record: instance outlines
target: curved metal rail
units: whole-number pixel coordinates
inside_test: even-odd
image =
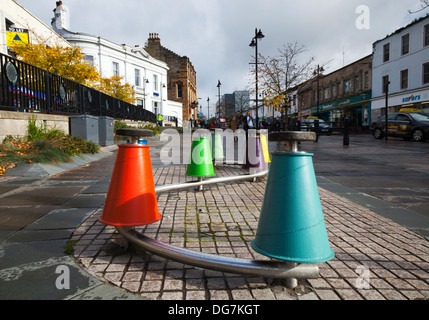
[[[300,264],[268,260],[255,260],[229,257],[213,254],[202,253],[182,248],[175,247],[147,237],[132,228],[124,227],[116,227],[119,233],[131,243],[143,250],[175,261],[194,266],[217,271],[253,276],[257,276],[269,278],[286,279],[292,280],[297,279],[313,279],[319,277],[319,269],[317,264]],[[212,184],[228,182],[233,182],[251,179],[255,179],[266,175],[269,171],[264,171],[251,174],[235,176],[213,178],[205,180],[187,182],[176,184],[155,187],[156,193],[160,193]],[[296,282],[292,282],[290,286],[292,288],[296,286]]]
[[[118,232],[131,243],[144,250],[171,260],[194,266],[217,271],[253,276],[281,279],[311,279],[318,278],[319,274],[318,266],[314,264],[298,264],[267,260],[268,261],[236,258],[198,252],[181,248],[175,247],[147,237],[133,229],[125,227],[117,227]]]

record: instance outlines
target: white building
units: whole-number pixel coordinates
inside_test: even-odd
[[[14,0],[0,0],[0,52],[4,54],[8,54],[8,43],[19,41],[35,43],[39,43],[40,40],[44,43],[58,43],[63,46],[70,46],[70,44],[48,26]]]
[[[389,112],[397,111],[403,107],[411,107],[420,109],[423,112],[429,112],[429,15],[415,21],[407,26],[396,31],[392,34],[383,39],[373,43],[372,91],[372,120],[384,114],[386,101],[385,98],[386,93],[385,88],[389,81],[388,94],[388,106]]]
[[[57,6],[54,11],[54,17],[51,24],[53,29],[71,44],[78,45],[86,56],[86,59],[99,70],[100,74],[104,77],[110,77],[116,74],[124,78],[124,82],[128,83],[132,86],[136,93],[137,105],[158,115],[161,114],[164,119],[164,124],[169,125],[175,124],[175,119],[178,115],[178,124],[181,125],[182,121],[182,103],[167,100],[167,87],[166,89],[168,67],[166,63],[152,57],[142,48],[138,46],[131,47],[125,44],[117,44],[106,39],[85,33],[75,32],[69,31],[69,13],[66,7],[62,5],[62,1],[58,1]]]

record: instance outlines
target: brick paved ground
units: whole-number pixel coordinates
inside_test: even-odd
[[[286,299],[337,300],[408,300],[429,298],[429,243],[426,239],[395,223],[332,193],[319,188],[330,244],[337,254],[333,260],[319,265],[320,277],[316,279],[301,281],[295,290],[286,289],[284,281],[242,276],[195,268],[149,254],[139,254],[127,247],[126,243],[113,227],[102,225],[97,219],[103,209],[99,210],[75,231],[72,240],[79,240],[75,246],[75,258],[87,271],[114,285],[149,299],[176,300],[282,300]],[[166,243],[199,251],[243,258],[268,259],[250,248],[250,241],[254,238],[265,189],[266,178],[256,182],[243,182],[235,184],[221,184],[205,188],[203,192],[192,190],[173,192],[158,195],[158,204],[163,217],[163,221],[137,229],[146,235]],[[171,166],[154,169],[155,184],[161,185],[191,180],[185,176],[186,166]],[[217,176],[243,174],[243,170],[233,166],[216,167]]]

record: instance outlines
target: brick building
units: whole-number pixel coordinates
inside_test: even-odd
[[[196,72],[188,57],[179,55],[168,49],[162,46],[158,34],[150,33],[145,50],[153,57],[167,63],[169,69],[167,73],[167,95],[169,100],[180,102],[183,106],[182,112],[184,121],[191,119],[198,120],[197,95],[197,87]]]
[[[325,121],[334,123],[333,125],[341,125],[345,117],[351,118],[351,125],[360,131],[368,129],[371,121],[371,99],[372,77],[372,54],[363,58],[333,72],[329,74],[324,75],[320,73],[319,77],[316,75],[304,84],[298,92],[298,107],[301,118],[306,118],[309,116],[316,116]]]

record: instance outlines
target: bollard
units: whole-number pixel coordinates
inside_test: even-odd
[[[251,243],[252,248],[259,253],[275,259],[287,261],[293,263],[313,263],[326,262],[334,257],[334,252],[329,243],[325,224],[312,161],[312,154],[298,151],[298,141],[315,141],[317,135],[312,132],[280,132],[269,134],[270,141],[286,141],[286,151],[273,153],[271,165],[267,181],[265,194],[255,239]],[[294,285],[293,280],[290,285]]]
[[[151,162],[149,151],[150,146],[141,143],[141,137],[154,135],[151,130],[131,129],[117,129],[116,134],[130,137],[128,144],[118,146],[118,152],[102,215],[98,219],[104,224],[119,227],[131,227],[151,224],[161,220],[161,215],[158,210],[156,195]]]
[[[344,127],[343,144],[345,146],[349,146],[349,138],[350,124],[350,120],[349,118],[345,118],[344,123]]]

